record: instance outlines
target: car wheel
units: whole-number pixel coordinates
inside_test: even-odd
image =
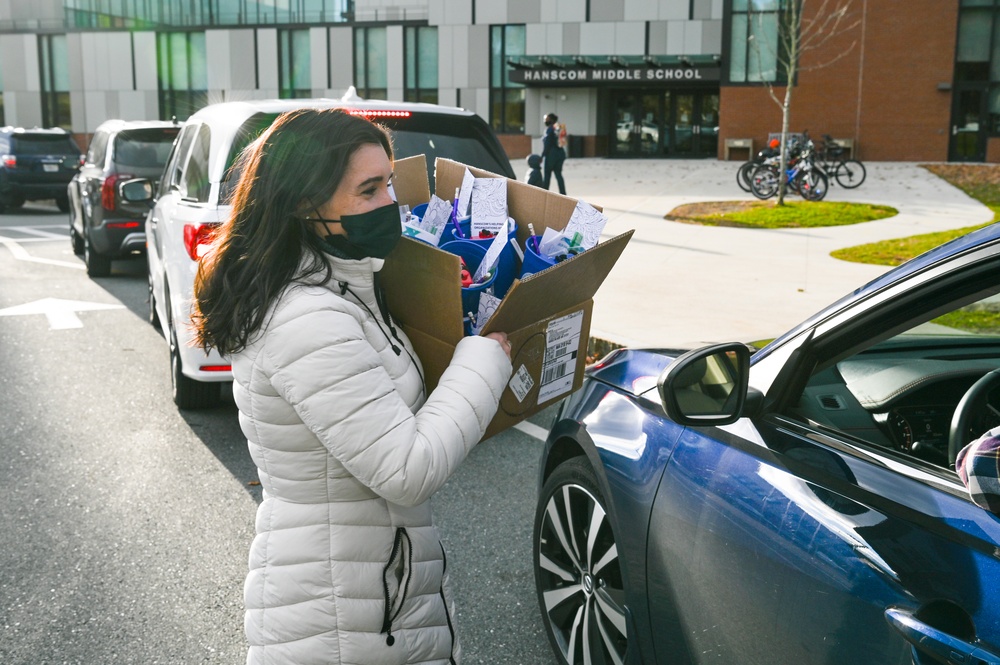
[[[100,254],[93,249],[91,240],[88,232],[84,239],[84,260],[86,267],[88,276],[93,277],[105,277],[110,275],[111,269],[111,261],[110,257]]]
[[[8,198],[5,202],[6,207],[15,209],[23,207],[26,202],[24,196],[17,196],[15,195]],[[67,210],[62,211],[64,212],[68,211],[68,207]]]
[[[152,275],[147,272],[148,288],[148,303],[149,305],[148,320],[151,325],[158,330],[160,330],[161,326],[159,318],[157,314]]]
[[[70,208],[70,202],[67,196],[56,197],[55,201],[58,208],[61,212],[68,212]]]
[[[544,486],[537,505],[534,529],[533,554],[537,595],[548,637],[560,661],[566,665],[616,663],[624,662],[628,645],[623,582],[616,542],[596,478],[585,458],[579,457],[565,462],[556,468]]]
[[[84,255],[85,246],[84,238],[75,230],[73,222],[74,222],[72,213],[70,213],[70,220],[69,224],[72,250],[75,255]]]
[[[217,406],[221,400],[221,389],[219,383],[200,382],[185,376],[182,371],[182,365],[176,333],[173,326],[169,326],[169,343],[172,389],[172,395],[175,405],[180,409],[202,409]]]

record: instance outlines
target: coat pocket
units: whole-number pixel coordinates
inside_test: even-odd
[[[405,528],[399,526],[396,530],[389,559],[383,570],[384,612],[381,632],[386,634],[386,645],[392,647],[396,640],[392,634],[392,623],[398,616],[406,600],[412,569],[412,545]]]

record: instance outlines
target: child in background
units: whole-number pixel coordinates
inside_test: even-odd
[[[544,187],[544,182],[541,170],[542,162],[541,156],[537,154],[532,154],[527,157],[527,162],[529,169],[526,180],[527,184],[539,187]]]

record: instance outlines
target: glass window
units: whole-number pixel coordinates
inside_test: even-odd
[[[786,0],[734,0],[730,24],[729,81],[734,83],[747,82],[782,82],[786,76],[779,70],[781,42],[779,38],[783,19],[782,8]]]
[[[38,42],[39,48],[40,77],[42,104],[42,122],[47,127],[61,127],[67,130],[71,129],[71,114],[69,88],[68,61],[66,35],[41,35]]]
[[[279,85],[281,98],[307,98],[311,96],[311,53],[309,33],[308,29],[279,30]]]
[[[916,464],[949,469],[949,443],[951,423],[965,392],[986,372],[997,367],[994,359],[1000,351],[1000,300],[995,283],[982,292],[983,281],[976,281],[968,287],[959,286],[948,293],[934,294],[927,299],[926,310],[914,309],[906,313],[918,317],[896,335],[881,334],[897,320],[876,321],[868,328],[872,339],[843,357],[824,358],[825,350],[818,351],[819,365],[809,378],[801,397],[786,412],[797,420],[844,436]],[[964,444],[1000,424],[1000,390],[994,390],[980,409],[970,412],[966,430],[957,434]]]
[[[82,28],[147,28],[151,25],[181,26],[204,25],[260,25],[344,22],[353,11],[353,0],[191,0],[178,1],[129,0],[63,0],[66,25]]]
[[[355,47],[355,84],[358,94],[363,97],[371,99],[387,99],[387,75],[386,32],[385,27],[361,27],[354,30]]]
[[[158,33],[157,38],[157,50],[160,105],[160,118],[184,120],[197,110],[207,104],[207,72],[205,38],[204,32],[177,32],[173,33]]]
[[[106,132],[99,132],[95,134],[88,150],[86,161],[91,164],[99,165],[103,165],[105,157],[109,136]]]
[[[524,55],[526,50],[525,25],[499,25],[491,27],[491,61],[490,118],[494,130],[499,133],[525,133],[525,92],[523,84],[510,82],[508,74],[512,67],[508,63],[509,59]]]
[[[179,128],[144,128],[123,131],[116,136],[114,143],[114,160],[118,165],[123,166],[142,168],[155,168],[161,170],[166,162],[173,144],[179,132]]]
[[[210,192],[209,169],[209,158],[211,135],[208,125],[201,125],[192,145],[190,155],[180,181],[180,190],[182,198],[204,203],[208,201]]]
[[[416,102],[437,103],[438,99],[438,49],[437,28],[428,26],[407,26],[404,33],[406,70],[406,81],[403,100]]]

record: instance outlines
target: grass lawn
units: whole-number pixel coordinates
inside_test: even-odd
[[[821,227],[856,224],[892,216],[899,212],[890,206],[836,202],[786,201],[785,206],[777,206],[773,200],[756,201],[723,201],[691,203],[679,206],[670,211],[664,218],[674,221],[709,225],[767,229]]]
[[[861,263],[895,266],[953,239],[1000,220],[1000,166],[981,164],[927,164],[923,167],[985,204],[994,212],[994,218],[990,223],[946,231],[894,239],[840,249],[830,253],[834,258]]]

